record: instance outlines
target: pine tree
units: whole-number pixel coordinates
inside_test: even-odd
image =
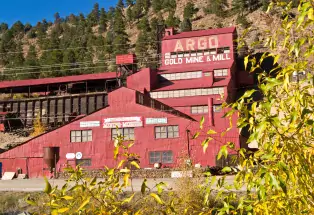
[[[8,30],[8,24],[6,23],[1,23],[0,26],[0,33],[3,33]]]
[[[180,20],[175,16],[174,11],[170,11],[168,17],[165,22],[168,28],[169,27],[178,27],[180,23]]]
[[[61,18],[59,13],[58,12],[54,14],[54,19],[55,17],[54,23],[56,24],[61,22]]]
[[[208,3],[206,8],[205,9],[205,13],[210,14],[215,14],[220,17],[224,16],[225,14],[225,8],[228,7],[228,3],[227,0],[208,0]]]
[[[28,33],[32,28],[32,25],[30,23],[26,23],[24,27],[24,33]]]
[[[121,11],[124,7],[124,3],[123,0],[118,0],[118,2],[116,8],[121,9]]]
[[[133,12],[132,7],[128,7],[126,11],[126,17],[129,24],[134,20],[133,16]]]
[[[29,74],[26,75],[22,78],[28,78],[26,79],[33,78],[38,78],[40,74],[40,70],[39,68],[35,68],[39,66],[39,62],[38,62],[36,49],[34,45],[30,45],[27,55],[25,59],[24,65],[27,67],[33,67],[33,69],[26,71],[29,71]]]
[[[24,24],[23,26],[22,22],[18,21],[16,22],[12,25],[11,29],[10,29],[14,36],[21,34],[19,33],[24,33]]]
[[[90,14],[89,13],[87,20],[88,18],[88,21],[89,25],[94,26],[99,22],[100,14],[99,8],[99,4],[97,3],[95,3],[93,9]]]
[[[191,19],[185,18],[181,24],[180,26],[181,32],[185,32],[192,31],[192,24],[190,20]]]
[[[113,43],[114,47],[114,53],[117,54],[124,54],[128,52],[128,47],[129,47],[128,43],[129,41],[128,36],[125,30],[125,23],[123,13],[123,8],[121,8],[121,2],[119,1],[115,11],[114,20],[113,30],[114,34],[114,39]]]
[[[106,31],[107,27],[107,16],[106,12],[104,8],[101,8],[100,14],[99,27],[98,32],[100,33],[104,33]]]
[[[134,5],[134,1],[132,0],[126,0],[126,3],[127,7],[133,6]]]
[[[152,7],[154,12],[156,13],[162,10],[163,8],[163,0],[152,0]]]
[[[194,3],[190,2],[188,2],[184,9],[184,13],[183,15],[184,19],[192,19],[195,13],[196,14],[199,10],[199,9],[195,7]]]
[[[168,11],[174,11],[176,8],[176,0],[163,0],[163,8],[164,8]]]
[[[243,14],[247,9],[248,7],[247,0],[232,0],[232,10],[237,13],[240,15],[238,16],[243,16]]]
[[[110,7],[108,13],[107,14],[107,18],[108,20],[112,20],[114,17],[115,12],[115,8],[114,7]]]
[[[140,33],[137,40],[135,49],[138,59],[140,59],[139,63],[143,66],[148,66],[150,59],[145,57],[148,55],[148,51],[150,47],[149,44],[151,42],[150,33],[151,29],[149,24],[148,17],[146,16],[144,17],[143,17],[138,25],[138,29],[140,30]]]

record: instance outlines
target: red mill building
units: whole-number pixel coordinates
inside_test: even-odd
[[[162,167],[173,167],[178,165],[179,159],[183,152],[189,155],[193,164],[197,164],[213,166],[217,165],[216,157],[221,145],[229,141],[234,142],[236,147],[240,147],[240,141],[241,137],[237,128],[232,129],[222,138],[220,133],[229,127],[229,120],[222,118],[225,111],[221,109],[221,93],[228,101],[232,101],[235,97],[237,86],[252,83],[248,77],[238,78],[241,73],[236,71],[234,44],[236,37],[236,28],[227,28],[196,31],[174,34],[173,29],[166,29],[165,35],[162,41],[162,66],[156,70],[148,68],[138,71],[127,77],[126,87],[121,87],[109,93],[107,99],[107,105],[93,112],[85,114],[58,128],[38,136],[13,149],[0,154],[0,161],[3,165],[3,172],[20,169],[31,177],[39,177],[48,174],[48,164],[43,159],[48,158],[57,171],[61,171],[67,164],[74,165],[81,164],[86,168],[98,169],[106,165],[112,167],[115,163],[113,156],[113,140],[117,135],[116,125],[126,139],[134,139],[135,143],[131,151],[140,155],[140,164],[142,168],[151,168],[156,163],[162,163]],[[210,142],[206,154],[203,153],[201,142],[206,135],[202,135],[196,140],[192,140],[193,134],[199,130],[199,121],[203,115],[205,119],[204,129],[212,129],[218,132],[214,140]]]

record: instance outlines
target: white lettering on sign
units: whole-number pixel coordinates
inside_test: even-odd
[[[121,117],[119,118],[108,118],[104,119],[104,122],[108,123],[111,122],[119,122],[134,121],[142,121],[142,118],[140,117]]]
[[[84,122],[80,122],[80,126],[81,128],[88,127],[99,127],[100,125],[100,121],[82,121]]]
[[[122,117],[118,118],[106,118],[104,119],[103,128],[114,128],[118,127],[119,128],[136,127],[141,127],[143,126],[143,122],[142,117]]]
[[[216,61],[220,61],[231,60],[231,59],[228,53],[224,53],[226,54],[221,54],[206,56],[200,56],[183,58],[169,59],[165,59],[165,65],[174,65],[189,64],[200,63]]]
[[[105,123],[103,124],[103,128],[117,128],[115,127],[121,128],[122,127],[122,123],[120,122],[116,122],[118,123]]]
[[[146,118],[146,124],[167,124],[167,118]]]
[[[193,39],[177,40],[174,50],[174,52],[183,51],[202,50],[216,48],[218,48],[218,36],[210,36],[208,37],[202,37]],[[184,47],[184,43],[185,45],[185,50]]]

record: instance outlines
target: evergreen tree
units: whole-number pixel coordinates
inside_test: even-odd
[[[0,26],[0,33],[3,33],[8,30],[8,24],[6,23],[1,23]]]
[[[34,67],[32,70],[26,70],[30,73],[21,78],[28,78],[26,79],[33,78],[38,78],[40,74],[40,70],[39,68],[35,68],[39,66],[39,62],[38,62],[36,49],[34,45],[30,45],[27,55],[25,59],[24,65],[27,67]]]
[[[54,14],[54,19],[55,17],[54,23],[56,24],[61,23],[61,18],[59,13],[58,12]]]
[[[29,32],[32,28],[32,25],[30,23],[26,23],[24,27],[24,33],[25,33]]]
[[[164,8],[169,11],[174,11],[176,8],[176,0],[163,0],[163,8]]]
[[[19,33],[24,33],[24,24],[23,26],[22,22],[18,21],[16,22],[12,25],[11,29],[10,29],[14,36],[21,34]]]
[[[88,23],[92,26],[94,26],[99,22],[100,16],[99,4],[97,3],[95,3],[93,9],[90,14],[89,13],[87,20],[88,18]]]
[[[140,33],[137,40],[135,49],[138,59],[140,59],[139,63],[143,66],[145,66],[145,67],[149,65],[150,59],[146,57],[148,56],[149,44],[151,42],[150,33],[151,29],[149,24],[148,17],[146,16],[144,17],[143,17],[138,25],[138,29],[140,30]]]
[[[167,26],[168,27],[178,27],[180,23],[180,20],[175,16],[174,11],[170,11],[168,17],[165,22],[165,23]]]
[[[247,0],[232,0],[232,10],[237,13],[241,16],[243,16],[243,13],[247,10],[248,6],[248,4]]]
[[[163,8],[163,0],[152,0],[152,7],[154,12],[156,13],[162,10]]]
[[[126,3],[127,7],[133,6],[134,4],[134,0],[126,0]]]
[[[104,33],[106,31],[107,27],[107,16],[106,12],[104,8],[101,8],[100,14],[99,27],[98,32],[100,33]]]
[[[116,7],[117,9],[121,9],[121,10],[124,8],[124,4],[123,0],[118,0],[117,6]]]
[[[115,8],[114,7],[110,7],[108,12],[107,15],[108,20],[112,20],[114,17],[115,12]]]
[[[184,9],[184,13],[183,15],[184,19],[192,19],[195,13],[196,14],[199,10],[199,9],[195,7],[194,3],[190,2],[188,2]]]
[[[119,1],[115,11],[113,27],[114,37],[113,46],[114,44],[114,53],[117,54],[124,54],[128,52],[128,47],[129,47],[128,43],[129,41],[128,36],[125,30],[125,23],[123,13],[123,8],[119,7],[121,6],[121,2]]]
[[[190,20],[191,19],[185,18],[184,19],[180,26],[181,32],[185,32],[192,31],[192,24]]]
[[[208,3],[206,8],[205,9],[205,13],[210,14],[216,14],[216,15],[221,17],[225,15],[225,8],[228,7],[228,3],[227,0],[208,0]]]
[[[133,12],[132,7],[128,7],[126,11],[126,17],[129,24],[133,21],[134,17],[133,19]]]

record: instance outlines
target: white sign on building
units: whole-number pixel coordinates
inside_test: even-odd
[[[100,121],[82,121],[81,123],[80,121],[80,126],[81,128],[92,127],[100,127]]]
[[[146,124],[167,124],[167,118],[146,118],[145,121]]]
[[[119,118],[106,118],[104,119],[103,128],[116,128],[116,127],[120,128],[137,127],[143,127],[143,124],[142,117],[121,117]]]

